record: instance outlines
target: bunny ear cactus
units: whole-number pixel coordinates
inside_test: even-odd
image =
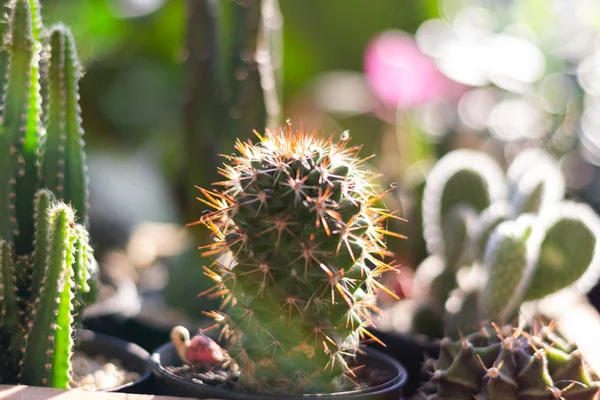
[[[537,300],[570,286],[574,286],[583,291],[589,291],[598,280],[600,264],[598,260],[598,239],[600,232],[600,223],[597,216],[587,205],[564,201],[543,212],[537,217],[530,215],[524,215],[514,222],[508,221],[498,226],[487,245],[484,266],[487,274],[482,294],[484,317],[504,322],[515,316],[522,302],[532,300]]]
[[[504,200],[506,194],[505,179],[501,168],[491,157],[473,150],[457,150],[449,153],[439,160],[428,175],[424,191],[422,208],[424,237],[431,255],[440,258],[443,262],[444,268],[434,271],[424,271],[435,264],[423,262],[417,269],[415,276],[416,284],[430,287],[431,297],[420,303],[413,320],[413,330],[427,335],[441,330],[431,324],[433,314],[438,314],[438,326],[442,325],[444,307],[449,295],[457,286],[456,275],[460,268],[470,264],[476,253],[473,249],[472,238],[480,213],[491,205]],[[418,282],[420,275],[429,277],[435,273],[437,277],[430,279],[430,283]],[[425,320],[426,324],[418,323]]]
[[[492,204],[480,214],[474,230],[472,244],[475,261],[482,262],[486,245],[493,230],[502,222],[517,219],[520,215],[529,214],[536,215],[561,201],[564,197],[565,183],[558,164],[552,157],[542,150],[534,148],[524,150],[518,154],[508,168],[506,176],[506,186],[508,194],[508,201],[498,201]]]
[[[483,326],[479,331],[462,338],[457,343],[447,338],[441,341],[439,359],[427,361],[424,368],[431,378],[422,388],[422,394],[431,400],[460,399],[481,399],[592,400],[596,398],[600,387],[599,383],[593,379],[594,374],[587,366],[580,351],[574,348],[553,332],[553,326],[536,326],[531,330],[518,329],[508,325],[500,327],[493,324]]]
[[[532,232],[531,243],[531,256],[530,263],[534,266],[531,281],[525,294],[524,300],[536,300],[570,285],[575,284],[577,288],[585,292],[589,291],[597,282],[600,275],[600,253],[598,239],[600,235],[600,220],[593,210],[589,206],[584,204],[565,201],[541,214],[539,218],[539,223]]]
[[[508,187],[513,218],[526,213],[537,214],[553,204],[563,199],[565,190],[565,182],[557,162],[547,153],[540,149],[532,148],[523,151],[516,157],[508,168],[507,175]]]
[[[471,150],[457,150],[448,154],[438,161],[428,176],[423,198],[423,213],[424,235],[429,251],[434,254],[445,255],[455,250],[456,244],[446,244],[444,238],[452,237],[452,235],[444,234],[443,224],[455,207],[470,207],[474,213],[478,214],[493,203],[505,197],[504,175],[498,164],[490,157],[482,153]],[[457,224],[457,231],[464,229],[461,224]],[[456,267],[449,264],[449,268]]]
[[[46,31],[41,24],[38,0],[11,0],[8,4],[8,19],[0,24],[3,34],[3,46],[0,50],[0,68],[3,72],[0,132],[0,383],[42,385],[67,388],[71,379],[70,370],[74,331],[78,327],[83,306],[92,300],[95,289],[93,277],[95,264],[86,227],[76,224],[77,219],[86,224],[87,206],[87,186],[78,95],[79,66],[73,45],[74,41],[67,29],[61,26]]]
[[[214,192],[203,189],[204,202],[216,210],[200,220],[214,232],[214,241],[206,252],[219,258],[208,272],[217,282],[216,290],[225,297],[224,303],[232,305],[228,313],[213,312],[213,316],[224,325],[232,341],[229,351],[241,368],[240,384],[248,390],[281,393],[333,392],[341,384],[343,375],[353,376],[350,359],[357,352],[360,337],[370,336],[371,314],[377,311],[373,295],[380,286],[375,277],[394,268],[381,260],[385,253],[384,236],[390,234],[382,224],[391,214],[379,205],[381,196],[369,182],[374,175],[363,166],[366,159],[358,159],[358,147],[347,147],[346,140],[320,139],[315,132],[306,132],[302,127],[295,132],[289,124],[282,129],[267,132],[257,144],[237,142],[236,148],[240,155],[226,156],[230,163],[220,170],[227,180],[215,184],[220,189]]]
[[[531,271],[527,269],[527,240],[531,234],[533,219],[525,216],[516,221],[507,221],[500,224],[494,231],[488,243],[484,260],[484,274],[485,274],[482,300],[483,315],[497,321],[506,321],[512,317],[521,300],[514,297],[515,292],[525,290],[521,286],[526,283],[525,275],[530,275]]]

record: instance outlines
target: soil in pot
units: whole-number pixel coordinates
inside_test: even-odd
[[[227,366],[221,366],[213,367],[200,365],[196,366],[185,365],[177,366],[166,366],[165,370],[170,373],[175,375],[182,379],[195,383],[204,384],[215,387],[226,389],[236,390],[235,385],[239,376],[235,363]],[[394,378],[393,372],[386,370],[382,370],[366,366],[356,370],[356,376],[353,383],[348,380],[344,384],[340,391],[348,391],[372,388],[383,384]]]
[[[87,330],[79,330],[75,354],[73,362],[75,386],[81,389],[114,392],[137,393],[151,393],[152,389],[151,380],[151,371],[149,363],[149,353],[138,346],[115,337],[101,334]]]
[[[74,354],[72,362],[73,364],[73,382],[72,387],[84,390],[94,391],[105,390],[110,390],[127,384],[132,383],[141,378],[140,373],[133,371],[129,371],[123,367],[121,361],[115,358],[111,359],[107,359],[104,355],[91,356],[79,351]]]
[[[317,398],[325,400],[332,399],[397,400],[402,398],[402,390],[407,378],[406,370],[396,361],[382,353],[372,349],[366,349],[365,353],[358,356],[358,364],[365,366],[356,370],[358,387],[349,382],[345,391],[327,394],[283,395],[244,392],[234,387],[237,376],[235,365],[231,364],[227,367],[210,367],[182,365],[172,344],[169,343],[158,348],[152,357],[153,365],[153,371],[157,379],[156,384],[157,394],[242,400],[273,399],[304,399]]]

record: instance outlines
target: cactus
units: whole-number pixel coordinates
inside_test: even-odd
[[[505,199],[506,191],[504,175],[500,167],[491,157],[473,150],[456,150],[441,158],[428,175],[424,191],[422,208],[423,222],[423,233],[429,252],[443,262],[443,268],[430,269],[439,263],[423,262],[417,269],[415,276],[416,285],[431,287],[426,299],[419,299],[419,305],[413,320],[412,329],[417,332],[430,335],[436,334],[444,330],[439,328],[443,323],[444,308],[450,293],[457,288],[456,276],[460,268],[470,264],[476,253],[473,249],[471,238],[480,214],[489,207]],[[420,277],[427,277],[428,282],[419,282]]]
[[[434,167],[428,176],[423,198],[423,213],[424,235],[429,251],[434,254],[444,255],[455,250],[444,242],[444,238],[452,237],[449,231],[453,227],[444,228],[444,224],[454,222],[446,220],[455,207],[470,208],[477,214],[495,202],[504,199],[505,193],[504,176],[500,168],[492,158],[484,154],[471,150],[456,150],[443,157]],[[449,265],[448,268],[454,268],[458,265]],[[465,229],[458,225],[457,230]]]
[[[280,122],[281,100],[281,55],[282,23],[278,0],[265,0],[234,2],[188,0],[189,17],[187,35],[187,45],[189,52],[187,63],[189,70],[185,110],[185,141],[181,152],[185,157],[180,166],[182,192],[183,216],[186,221],[193,220],[202,210],[200,204],[195,201],[195,185],[205,187],[218,178],[217,169],[220,164],[218,155],[234,143],[236,137],[251,135],[252,129],[262,130],[268,126],[274,126]],[[169,261],[169,280],[164,291],[165,299],[169,306],[183,311],[189,316],[198,315],[200,311],[217,306],[206,299],[190,303],[189,297],[211,286],[213,282],[203,275],[200,266],[208,261],[199,255],[195,245],[189,247],[180,255]],[[197,230],[195,240],[201,244],[209,243],[206,232]]]
[[[594,379],[595,375],[588,367],[581,353],[554,332],[552,325],[544,326],[536,324],[532,330],[516,328],[509,325],[499,327],[495,324],[486,324],[480,330],[454,342],[447,338],[441,341],[440,355],[436,361],[430,360],[425,364],[424,371],[430,375],[430,379],[422,387],[421,392],[428,400],[461,399],[522,399],[551,400],[555,399],[576,400],[595,399],[600,387],[599,383]]]
[[[7,4],[8,19],[0,24],[4,36],[0,53],[0,68],[3,72],[0,141],[0,383],[11,384],[18,383],[68,388],[71,379],[70,366],[75,330],[79,326],[82,307],[93,299],[95,288],[92,276],[95,264],[86,229],[75,221],[87,222],[87,186],[78,95],[79,66],[72,37],[67,28],[58,25],[47,32],[41,23],[40,6],[37,0],[12,0]]]
[[[280,97],[281,85],[279,74],[281,51],[278,44],[281,34],[281,17],[277,0],[263,0],[248,2],[217,2],[188,0],[189,17],[187,43],[190,53],[187,63],[190,70],[186,111],[185,151],[188,161],[182,165],[182,177],[186,178],[185,190],[194,190],[194,185],[208,185],[217,177],[216,168],[220,165],[218,154],[223,153],[220,143],[233,144],[235,138],[251,134],[252,129],[262,129],[280,122]],[[200,211],[198,203],[189,200],[195,198],[195,192],[193,196],[186,196],[186,217],[194,218]],[[205,153],[207,157],[197,157],[199,151]]]
[[[536,217],[527,214],[514,221],[507,221],[499,225],[493,233],[487,245],[484,266],[486,272],[485,285],[482,293],[483,307],[483,317],[506,322],[516,315],[522,302],[530,300],[536,300],[573,285],[584,292],[589,290],[597,283],[600,264],[597,258],[599,254],[600,221],[596,215],[587,205],[564,201],[547,210]]]
[[[584,291],[590,290],[598,279],[597,238],[600,233],[598,218],[587,205],[563,201],[565,184],[558,165],[549,155],[538,149],[527,149],[519,154],[508,168],[506,181],[492,160],[482,154],[467,150],[454,151],[443,158],[432,171],[426,186],[424,208],[425,237],[434,256],[443,259],[444,268],[436,270],[434,279],[429,278],[432,294],[419,308],[412,327],[422,333],[439,332],[440,328],[417,325],[416,321],[424,321],[418,314],[438,312],[439,324],[445,325],[446,334],[456,336],[460,330],[473,330],[481,320],[491,319],[505,324],[515,318],[523,302],[538,299],[573,285]],[[424,270],[433,264],[423,262],[414,277],[429,276]],[[489,203],[476,200],[494,197]],[[458,275],[470,277],[461,280]],[[485,192],[486,187],[495,189]]]
[[[288,123],[284,128],[266,133],[257,144],[236,142],[237,155],[227,156],[229,163],[220,170],[227,180],[215,184],[219,189],[213,192],[201,188],[204,203],[216,210],[199,221],[209,227],[214,235],[214,241],[205,252],[218,258],[207,272],[217,283],[215,289],[231,307],[227,313],[216,311],[211,314],[223,325],[225,334],[232,340],[228,351],[241,368],[239,385],[249,390],[282,393],[333,392],[353,376],[351,359],[357,350],[361,337],[372,337],[368,330],[372,314],[378,311],[374,301],[374,294],[381,284],[375,279],[378,275],[394,268],[381,260],[385,253],[384,236],[390,234],[382,224],[391,214],[381,206],[381,196],[370,182],[373,174],[362,167],[366,159],[358,159],[358,147],[348,147],[345,140],[321,139],[301,128],[295,132]]]

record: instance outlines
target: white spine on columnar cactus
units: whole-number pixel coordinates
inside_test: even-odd
[[[490,204],[504,199],[506,195],[505,178],[503,172],[494,159],[483,153],[474,150],[462,149],[449,153],[437,162],[429,174],[424,191],[422,208],[424,237],[429,251],[434,254],[444,254],[444,246],[441,227],[442,196],[447,180],[457,172],[463,169],[475,170],[485,181],[490,199]]]

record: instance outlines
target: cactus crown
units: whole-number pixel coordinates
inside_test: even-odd
[[[92,277],[95,265],[86,228],[75,223],[76,219],[87,224],[87,186],[78,95],[79,66],[72,36],[66,27],[60,26],[45,30],[41,23],[40,6],[37,0],[11,0],[3,7],[9,18],[1,22],[0,71],[1,114],[0,119],[0,383],[20,383],[68,388],[70,380],[70,358],[72,353],[74,330],[78,325],[83,305],[93,299],[95,289]]]
[[[584,291],[591,289],[598,279],[598,237],[600,233],[600,222],[589,206],[564,200],[565,183],[557,163],[542,150],[528,149],[519,154],[509,167],[505,179],[498,165],[489,156],[469,150],[458,150],[448,154],[433,169],[426,185],[423,205],[425,237],[434,256],[442,260],[444,267],[431,284],[437,309],[454,308],[450,312],[458,328],[464,330],[471,330],[483,319],[505,323],[514,319],[523,301],[536,300],[573,285]],[[460,275],[458,270],[470,270],[467,280],[447,278]],[[417,277],[426,275],[426,271],[417,271]],[[422,263],[423,269],[434,263]],[[452,327],[445,332],[451,333]]]
[[[382,261],[385,251],[384,236],[388,234],[382,223],[391,215],[381,203],[382,194],[377,192],[370,182],[374,175],[362,166],[368,158],[358,159],[358,147],[347,147],[347,140],[320,139],[315,132],[306,132],[302,127],[295,132],[289,124],[282,129],[267,132],[257,144],[237,142],[236,147],[240,155],[225,156],[230,163],[220,170],[227,180],[215,184],[221,189],[213,192],[203,189],[204,202],[216,210],[200,219],[215,235],[207,253],[219,257],[208,273],[217,281],[217,290],[231,307],[227,313],[213,312],[231,338],[230,352],[241,368],[240,385],[253,390],[283,393],[331,392],[342,381],[341,376],[353,377],[349,359],[358,349],[359,339],[367,335],[372,313],[377,311],[373,295],[380,286],[376,279],[378,275],[394,268]]]
[[[442,339],[439,358],[435,361],[429,360],[423,368],[432,377],[422,388],[422,392],[429,399],[438,400],[464,398],[487,399],[540,399],[591,400],[595,399],[600,386],[594,379],[583,358],[581,352],[566,342],[554,332],[552,325],[544,326],[537,323],[532,331],[506,326],[500,327],[492,323],[483,327],[479,331],[454,342],[449,339]]]

